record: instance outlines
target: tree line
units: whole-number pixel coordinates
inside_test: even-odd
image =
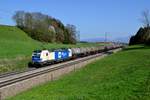
[[[59,20],[48,15],[40,13],[41,12],[32,12],[18,11],[14,14],[13,19],[16,23],[17,27],[18,27],[24,31],[32,38],[39,41],[44,42],[48,42],[52,43],[53,42],[69,44],[75,44],[79,39],[79,32],[77,30],[75,25],[67,24],[66,26]]]
[[[141,27],[135,35],[130,38],[129,45],[139,44],[143,44],[150,45],[150,17],[149,10],[146,10],[142,12],[142,16],[141,21],[142,22],[144,27]]]

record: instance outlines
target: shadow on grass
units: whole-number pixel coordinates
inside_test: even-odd
[[[144,49],[150,49],[150,46],[146,45],[135,45],[133,46],[129,46],[129,47],[124,49],[124,51],[132,50],[136,50],[141,49],[139,50]]]

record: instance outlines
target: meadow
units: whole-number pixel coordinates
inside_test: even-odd
[[[59,80],[53,81],[33,88],[28,91],[21,93],[16,96],[9,99],[7,100],[149,100],[150,98],[150,59],[150,48],[149,46],[139,45],[135,45],[137,46],[133,46],[129,47],[122,51],[112,55],[105,57],[104,59],[98,60],[75,72],[73,72],[67,75],[62,76]]]

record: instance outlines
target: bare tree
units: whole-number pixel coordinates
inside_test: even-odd
[[[143,26],[150,27],[150,17],[149,10],[147,9],[143,11],[142,14],[142,23],[145,25]]]
[[[13,17],[13,18],[15,21],[18,27],[24,27],[24,16],[25,12],[23,11],[17,11]]]
[[[75,25],[67,24],[66,29],[67,27],[68,33],[68,38],[70,43],[75,44],[77,41],[79,37],[77,36],[79,36],[77,30],[76,31],[76,26]]]

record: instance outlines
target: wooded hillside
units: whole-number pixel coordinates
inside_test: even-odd
[[[33,13],[21,11],[17,11],[13,17],[14,21],[16,22],[17,26],[18,27],[24,31],[32,38],[39,41],[44,42],[53,42],[69,44],[75,44],[79,38],[79,36],[78,32],[76,28],[76,26],[68,24],[66,26],[59,20],[48,15],[43,14],[38,12],[33,12]]]

